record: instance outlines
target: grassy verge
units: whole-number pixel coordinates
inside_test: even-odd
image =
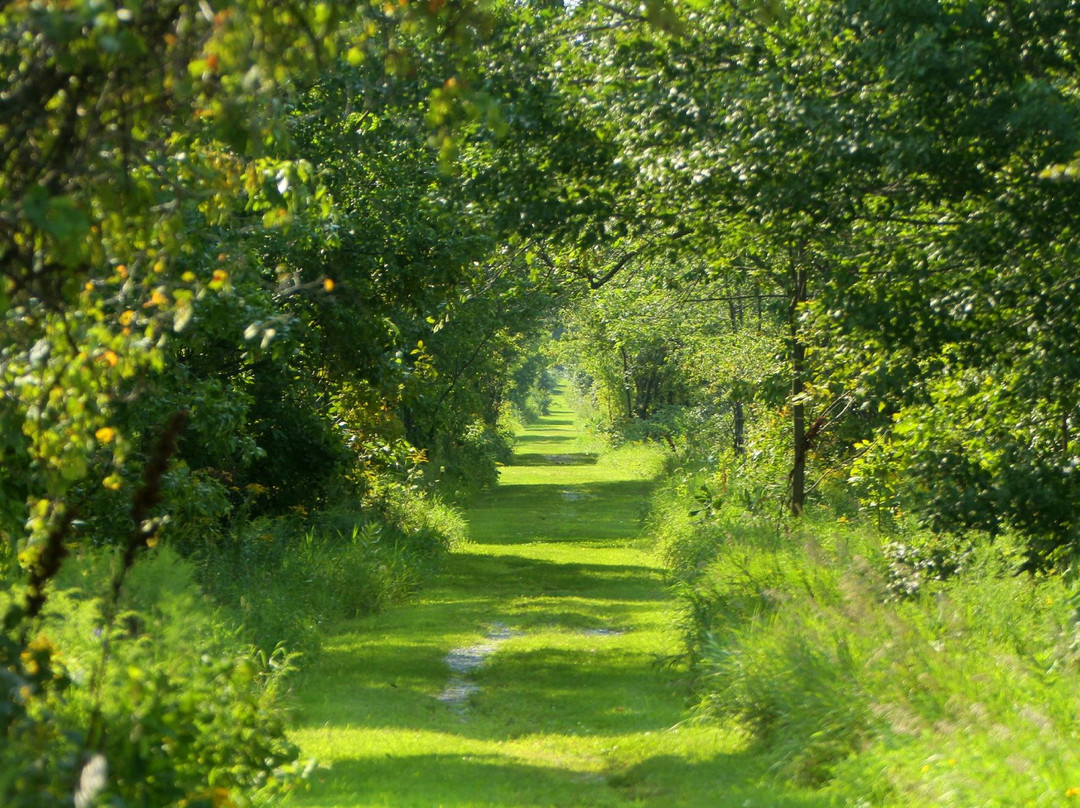
[[[1052,806],[1080,802],[1080,759],[1076,722],[1080,707],[1080,651],[1075,588],[1059,576],[1037,576],[1020,570],[1018,551],[1005,539],[983,540],[948,554],[915,532],[886,538],[873,529],[819,513],[786,528],[732,506],[691,519],[689,499],[670,495],[654,528],[670,570],[681,582],[683,652],[696,674],[697,714],[708,719],[738,722],[752,737],[755,750],[780,780],[817,786],[849,806]]]
[[[247,524],[233,543],[215,548],[201,559],[200,576],[205,589],[243,628],[243,636],[267,654],[279,645],[308,657],[317,655],[327,625],[341,619],[379,611],[412,595],[430,578],[452,544],[465,540],[465,525],[457,511],[433,499],[402,489],[384,503],[344,502],[335,509],[298,519],[260,519]]]

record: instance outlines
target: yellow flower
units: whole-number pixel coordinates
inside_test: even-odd
[[[1069,798],[1080,796],[1080,788],[1076,787],[1069,787],[1065,792],[1065,796]]]
[[[205,804],[208,802],[215,808],[234,808],[235,804],[232,800],[228,789],[220,787],[214,787],[192,796],[197,800],[199,804]],[[181,805],[186,806],[190,804],[188,800],[182,800]]]
[[[119,359],[118,355],[113,350],[106,350],[102,356],[103,361],[111,367],[115,367],[118,363]]]
[[[129,309],[124,311],[119,318],[121,325],[126,326],[124,327],[130,326],[135,316],[135,312]]]
[[[115,430],[110,427],[102,427],[95,432],[95,436],[101,443],[106,444],[111,443],[115,436]]]
[[[324,291],[328,293],[333,291],[335,287],[335,284],[333,280],[329,278],[324,278],[323,285]]]
[[[37,635],[20,654],[20,659],[26,672],[32,676],[35,676],[42,672],[42,662],[47,663],[56,651],[55,647],[45,635]]]

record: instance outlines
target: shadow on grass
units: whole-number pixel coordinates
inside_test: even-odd
[[[537,432],[532,434],[520,436],[514,440],[516,445],[526,445],[541,443],[573,443],[578,439],[574,436],[570,436],[559,434],[552,434],[541,432]]]
[[[626,627],[634,626],[665,597],[652,569],[630,565],[564,564],[512,556],[468,556],[454,557],[431,601],[404,607],[378,619],[379,634],[355,641],[374,620],[366,618],[329,643],[319,658],[318,686],[298,705],[301,724],[448,732],[476,740],[501,741],[537,730],[586,733],[663,730],[665,721],[644,718],[631,706],[633,692],[660,692],[677,712],[681,697],[668,687],[650,655],[612,648],[612,640],[621,640]],[[493,625],[507,626],[516,637],[554,630],[587,647],[584,651],[567,648],[514,650],[512,645],[499,650],[498,664],[479,669],[473,677],[485,690],[472,699],[473,712],[467,724],[456,711],[435,699],[450,676],[444,658],[454,644],[484,642],[484,634]],[[619,632],[613,635],[589,635],[584,632],[598,629]],[[503,706],[507,697],[514,706],[510,711]]]
[[[680,808],[739,808],[756,805],[771,808],[826,808],[833,803],[822,797],[780,795],[763,785],[747,785],[747,770],[755,764],[747,756],[737,755],[691,764],[677,757],[659,755],[628,771],[603,775],[548,766],[529,765],[498,755],[481,753],[462,755],[430,753],[410,755],[388,755],[379,759],[342,761],[332,771],[316,774],[320,795],[301,796],[290,803],[315,808],[350,808],[367,805],[384,805],[399,808],[429,808],[433,806],[469,806],[473,808],[550,808],[554,806],[576,806],[594,808],[648,804]],[[702,764],[713,768],[716,777],[687,790],[688,780]]]
[[[598,455],[589,453],[553,454],[539,453],[515,453],[511,466],[557,466],[580,465],[595,465],[598,460]]]
[[[469,678],[482,688],[462,706],[449,705],[437,700],[449,678],[442,649],[433,646],[391,645],[366,659],[373,672],[361,676],[329,657],[327,668],[340,670],[342,675],[321,688],[320,702],[303,704],[299,717],[308,725],[361,728],[365,731],[384,730],[403,734],[444,734],[473,741],[502,743],[536,735],[613,736],[666,731],[671,727],[654,708],[657,701],[677,705],[680,693],[648,656],[604,649],[605,639],[598,639],[588,667],[581,664],[582,651],[499,650],[497,661],[474,672]],[[643,700],[641,692],[652,694]]]
[[[443,805],[464,805],[486,808],[509,805],[535,808],[556,804],[611,805],[611,802],[570,802],[581,797],[581,777],[569,772],[511,762],[502,756],[478,754],[474,755],[422,754],[398,756],[389,755],[381,759],[340,762],[330,771],[317,775],[321,793],[310,801],[302,796],[291,804],[316,807],[371,805],[391,805],[403,808]],[[561,798],[560,802],[552,802],[552,797]],[[482,792],[476,785],[483,782]]]
[[[666,806],[701,806],[705,808],[741,808],[745,806],[759,806],[763,808],[837,808],[839,802],[823,795],[784,793],[762,782],[767,773],[751,753],[723,755],[697,762],[688,762],[685,758],[669,755],[657,755],[625,770],[609,775],[607,784],[633,805],[648,803]],[[707,767],[713,774],[712,778],[704,780],[700,777],[701,767]]]
[[[471,508],[468,516],[474,542],[508,544],[541,541],[557,542],[568,541],[579,542],[586,546],[590,543],[636,538],[651,485],[648,481],[624,481],[585,483],[571,486],[555,483],[512,484],[501,487],[489,503]]]
[[[482,582],[482,592],[492,600],[558,595],[571,598],[586,592],[589,602],[611,600],[626,602],[642,600],[652,602],[666,597],[655,570],[645,566],[555,562],[513,555],[486,556],[469,554],[456,556],[446,565],[440,577],[440,589],[447,589],[441,602],[446,605],[456,605],[453,593],[477,594],[477,581]]]

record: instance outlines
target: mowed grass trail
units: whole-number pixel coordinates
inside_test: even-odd
[[[684,723],[683,697],[656,659],[675,650],[670,603],[660,574],[638,534],[656,458],[640,448],[597,457],[581,451],[580,428],[559,396],[550,415],[521,434],[515,464],[504,469],[499,487],[468,513],[473,542],[452,554],[443,572],[417,603],[336,627],[316,670],[308,672],[299,687],[299,724],[293,736],[305,753],[330,768],[317,774],[312,788],[287,800],[295,808],[375,806],[823,806],[829,803],[810,793],[782,792],[759,784],[763,773],[735,734]]]

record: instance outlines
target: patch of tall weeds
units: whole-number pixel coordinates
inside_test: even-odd
[[[435,499],[400,485],[392,485],[359,501],[341,501],[336,508],[311,515],[255,520],[245,525],[232,544],[219,548],[202,560],[202,576],[210,592],[236,616],[246,636],[259,648],[268,653],[280,644],[297,653],[312,655],[320,646],[322,628],[329,622],[378,611],[417,591],[451,546],[465,540],[466,526],[459,512]]]
[[[659,551],[671,570],[680,597],[684,658],[693,675],[696,715],[703,720],[736,721],[777,776],[825,788],[853,806],[908,805],[960,806],[1055,805],[1080,796],[1080,751],[1075,723],[1080,709],[1080,595],[1067,576],[1026,573],[1023,548],[1006,537],[943,541],[915,530],[883,537],[875,529],[818,511],[796,524],[777,523],[732,501],[704,509],[693,485],[673,484],[660,497],[652,516]]]
[[[657,444],[646,442],[627,443],[609,451],[601,453],[596,464],[597,470],[607,469],[616,470],[623,475],[643,479],[655,479],[665,471],[666,453]]]

